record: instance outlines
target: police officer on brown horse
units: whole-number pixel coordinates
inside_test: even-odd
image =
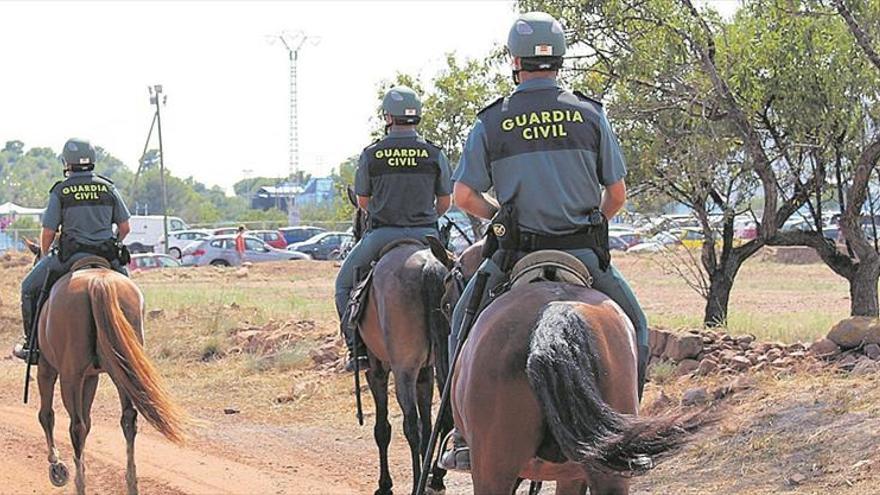
[[[384,247],[394,241],[408,238],[421,240],[428,236],[438,236],[437,225],[438,216],[445,213],[451,202],[451,171],[446,157],[442,150],[419,135],[416,130],[422,116],[422,104],[417,94],[408,87],[398,86],[390,89],[383,98],[382,106],[387,132],[383,138],[364,149],[359,159],[355,181],[355,192],[359,208],[369,213],[369,224],[367,232],[345,259],[336,279],[335,292],[336,305],[351,358],[346,369],[354,371],[354,354],[360,357],[359,368],[363,370],[370,366],[363,350],[356,352],[355,328],[348,324],[349,296],[359,272],[369,268],[371,262],[377,258]]]
[[[618,212],[626,200],[625,167],[621,150],[601,104],[585,95],[562,88],[556,80],[567,46],[562,26],[555,18],[541,11],[523,14],[511,28],[507,44],[517,86],[511,95],[499,99],[480,112],[467,140],[459,166],[455,173],[454,201],[462,210],[485,219],[494,218],[500,209],[506,216],[507,228],[498,228],[498,237],[505,237],[500,249],[516,256],[543,249],[565,250],[583,262],[592,274],[594,288],[606,294],[622,308],[636,329],[639,351],[639,395],[643,386],[647,354],[647,322],[638,301],[623,276],[611,265],[607,242],[607,220]],[[440,466],[446,469],[469,469],[469,454],[462,438],[453,436],[455,448],[444,455]],[[456,348],[465,308],[473,295],[475,282],[472,278],[454,310],[449,349]],[[486,287],[493,288],[503,283],[510,267],[496,256],[485,261],[480,270],[490,275]],[[485,195],[493,187],[498,201]]]
[[[51,189],[48,205],[43,215],[40,242],[41,258],[21,284],[21,305],[24,333],[24,342],[15,346],[12,354],[24,360],[30,355],[33,364],[37,361],[38,353],[29,353],[27,342],[34,326],[33,322],[39,310],[38,305],[42,290],[46,294],[51,283],[69,270],[75,261],[90,255],[97,255],[108,259],[115,270],[127,275],[125,267],[127,253],[120,243],[130,231],[129,222],[130,213],[112,181],[95,173],[96,151],[88,140],[73,138],[66,142],[61,156],[64,169],[65,180],[57,182]],[[60,228],[62,234],[56,243],[56,237]]]

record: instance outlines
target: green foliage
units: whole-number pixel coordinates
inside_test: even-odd
[[[383,95],[390,87],[401,84],[409,86],[420,94],[423,102],[423,117],[418,129],[424,137],[441,147],[447,155],[453,168],[457,166],[468,133],[479,111],[498,97],[508,94],[513,87],[509,77],[501,68],[494,57],[489,57],[483,60],[459,60],[453,53],[446,55],[446,67],[433,77],[428,85],[423,83],[416,77],[406,74],[398,74],[393,82],[386,82],[379,86],[378,94]],[[377,130],[373,133],[378,139],[383,133],[384,121],[377,120]]]

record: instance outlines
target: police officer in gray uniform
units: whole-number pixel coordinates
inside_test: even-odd
[[[450,207],[452,186],[450,166],[447,158],[441,149],[418,135],[416,128],[421,119],[422,105],[417,94],[409,87],[399,86],[389,90],[383,98],[382,106],[387,130],[385,137],[364,149],[360,156],[356,173],[355,185],[358,207],[368,212],[370,221],[369,230],[345,259],[336,279],[335,302],[351,357],[347,369],[354,370],[354,331],[347,326],[349,296],[359,272],[367,269],[384,247],[393,241],[406,238],[423,239],[429,235],[438,236],[437,219]],[[359,348],[360,369],[366,369],[369,361]]]
[[[533,12],[522,15],[510,29],[507,47],[513,63],[514,78],[518,85],[512,94],[495,102],[480,112],[467,140],[460,164],[455,174],[454,200],[461,209],[482,218],[491,219],[503,204],[515,208],[520,237],[516,251],[520,253],[541,249],[561,249],[575,256],[588,267],[593,277],[593,286],[619,304],[635,326],[639,350],[639,396],[643,387],[648,345],[646,318],[634,294],[623,277],[609,262],[605,218],[612,218],[626,202],[626,170],[621,150],[600,103],[576,92],[572,93],[560,87],[555,78],[562,65],[566,44],[563,29],[558,21],[546,13]],[[462,470],[469,469],[469,453],[460,436],[453,435],[454,448],[442,457],[441,467]],[[454,309],[450,349],[457,345],[464,309],[474,289],[473,278]],[[480,268],[491,273],[486,288],[494,288],[506,279],[496,255]],[[590,229],[602,229],[605,249],[588,241]],[[483,194],[493,187],[498,203]]]
[[[72,138],[65,143],[62,158],[66,179],[55,184],[50,191],[49,202],[42,219],[42,231],[40,240],[41,258],[24,280],[21,287],[22,295],[21,305],[25,337],[24,344],[17,344],[12,354],[24,360],[28,355],[26,344],[36,312],[40,293],[49,272],[56,278],[68,271],[75,261],[90,255],[100,255],[110,259],[114,269],[127,276],[126,269],[113,254],[118,251],[117,241],[121,241],[130,231],[128,209],[111,181],[94,173],[96,150],[87,140]],[[62,231],[59,241],[55,242],[59,227]],[[114,223],[118,229],[115,237],[113,230]]]

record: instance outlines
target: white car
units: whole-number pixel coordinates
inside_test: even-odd
[[[132,253],[143,253],[153,251],[160,251],[155,247],[164,236],[165,226],[164,217],[160,215],[148,215],[144,216],[136,215],[132,215],[129,220],[131,230],[124,240],[124,244],[129,247]],[[180,217],[168,216],[168,233],[190,229],[187,225]]]
[[[199,241],[210,236],[209,231],[197,230],[182,230],[168,233],[169,246],[166,252],[176,259],[180,259],[186,247],[196,241]],[[158,253],[166,253],[164,240],[164,235],[154,247],[154,251]]]

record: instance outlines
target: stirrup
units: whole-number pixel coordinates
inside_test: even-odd
[[[345,367],[345,371],[353,373],[355,370],[355,360],[359,360],[358,367],[359,371],[366,371],[370,369],[370,365],[369,358],[365,355],[361,355],[357,357],[351,356],[348,361]]]
[[[34,365],[38,364],[40,355],[38,348],[29,353],[27,349],[24,344],[19,343],[14,346],[11,354],[15,357],[24,361],[27,362],[29,355],[31,359],[30,365]]]
[[[437,466],[441,469],[449,471],[470,472],[471,468],[470,461],[470,450],[462,438],[460,443],[457,445],[454,437],[458,432],[454,429],[447,434],[442,444],[442,453],[438,461]],[[451,440],[452,448],[448,448]]]

